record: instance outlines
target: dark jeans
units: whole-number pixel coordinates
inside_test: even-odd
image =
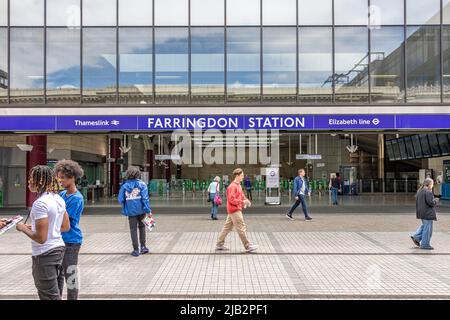
[[[289,215],[292,215],[296,208],[301,204],[302,206],[303,212],[306,218],[307,216],[308,218],[308,211],[305,196],[301,195],[299,195],[298,198],[295,202],[291,208],[289,212]]]
[[[131,237],[132,241],[133,249],[135,250],[139,250],[139,242],[142,247],[145,247],[146,243],[146,227],[142,220],[144,219],[146,215],[144,214],[142,215],[129,217],[129,221]],[[139,240],[141,241],[138,241],[137,229],[139,229]]]
[[[63,247],[58,247],[38,256],[32,257],[32,273],[35,285],[37,289],[40,300],[61,300],[60,291],[58,285],[58,278],[61,271],[65,248]]]
[[[62,264],[62,269],[60,274],[58,278],[58,284],[61,297],[63,296],[64,283],[67,282],[67,300],[78,300],[79,282],[78,261],[78,257],[81,245],[82,244],[66,244],[66,248]]]
[[[250,200],[252,200],[252,189],[246,189],[247,193],[247,198]]]

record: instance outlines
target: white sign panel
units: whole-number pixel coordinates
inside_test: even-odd
[[[325,163],[317,163],[317,165],[315,166],[320,167],[325,167]]]
[[[296,156],[296,160],[320,160],[322,159],[322,155],[318,154],[297,154]]]
[[[266,187],[269,188],[279,188],[279,168],[266,168]]]

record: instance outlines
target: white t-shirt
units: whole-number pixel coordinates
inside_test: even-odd
[[[211,182],[211,183],[209,187],[209,192],[212,193],[217,193],[215,192],[220,191],[220,186],[218,182],[215,181]]]
[[[44,244],[40,244],[32,240],[32,256],[38,256],[58,247],[65,246],[61,233],[61,227],[66,209],[65,201],[57,194],[51,193],[45,193],[33,203],[30,215],[32,223],[32,231],[36,232],[36,220],[47,218],[49,223],[47,240]]]

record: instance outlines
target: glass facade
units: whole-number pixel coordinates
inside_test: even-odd
[[[67,104],[150,104],[227,103],[306,104],[335,103],[339,104],[442,103],[450,101],[450,0],[150,0],[0,0],[0,103],[26,104],[30,103]]]

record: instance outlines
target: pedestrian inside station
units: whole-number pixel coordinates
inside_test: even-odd
[[[83,133],[79,132],[35,134],[1,134],[0,139],[0,208],[30,208],[32,199],[27,188],[27,173],[35,164],[48,164],[51,168],[58,160],[69,159],[78,162],[84,170],[84,176],[78,182],[87,209],[118,207],[117,196],[128,166],[136,166],[142,171],[142,179],[147,185],[152,206],[165,208],[170,212],[182,208],[208,207],[208,187],[215,177],[220,177],[220,189],[224,191],[231,181],[231,174],[236,167],[242,168],[246,176],[242,187],[257,208],[273,205],[289,206],[292,198],[293,182],[300,169],[304,168],[311,192],[310,203],[316,206],[327,206],[331,205],[330,180],[339,175],[339,196],[343,205],[350,206],[383,204],[397,206],[414,204],[414,194],[425,178],[430,177],[435,181],[434,194],[440,198],[443,206],[450,205],[450,135],[447,131],[393,132],[350,132],[342,131],[320,132],[288,131],[281,130],[274,132],[237,132],[217,131],[214,136],[207,132],[185,132],[184,137],[176,131],[122,132]],[[275,180],[266,174],[270,169],[275,169]]]

